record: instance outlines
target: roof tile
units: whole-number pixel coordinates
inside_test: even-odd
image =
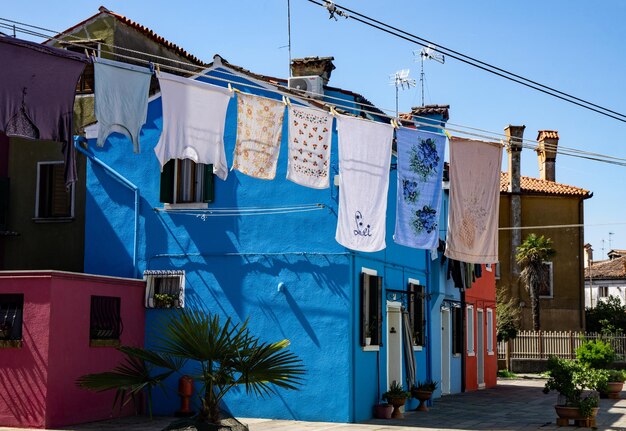
[[[521,192],[568,196],[574,196],[591,197],[591,193],[584,189],[577,187],[537,178],[522,176],[521,179]],[[501,172],[500,189],[501,192],[508,192],[508,181],[509,177],[508,172]]]

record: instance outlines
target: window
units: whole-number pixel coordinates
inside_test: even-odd
[[[474,354],[474,310],[473,306],[467,306],[467,352],[470,356]]]
[[[489,353],[493,353],[493,310],[488,308],[487,307],[486,316],[486,324],[487,338],[486,336],[487,344],[487,352]]]
[[[214,201],[214,183],[213,164],[197,164],[189,159],[171,159],[164,166],[161,175],[160,202],[173,204],[186,203],[208,203]]]
[[[599,286],[598,289],[598,297],[603,298],[605,298],[609,296],[608,290],[609,292],[608,286]]]
[[[501,277],[501,266],[499,262],[495,264],[495,273],[494,275],[495,279],[500,279]]]
[[[77,84],[76,91],[77,94],[94,94],[94,89],[95,78],[94,75],[94,67],[92,63],[88,63],[85,68]],[[100,57],[100,41],[77,40],[73,41],[71,45],[63,41],[60,43],[66,45],[65,50],[81,53],[85,53],[87,49],[90,55],[94,53],[96,57]]]
[[[144,271],[144,276],[146,283],[145,308],[184,308],[184,302],[185,272],[177,270],[164,270],[160,271]]]
[[[366,343],[365,338],[371,338],[371,345],[382,345],[382,306],[381,302],[382,294],[382,277],[366,272],[362,272],[360,283],[360,337],[361,345],[365,347]]]
[[[41,219],[70,218],[74,216],[74,189],[73,184],[68,191],[65,186],[64,175],[64,163],[60,161],[56,162],[38,162],[37,167],[37,183],[35,213],[35,217]]]
[[[22,324],[23,314],[24,294],[0,294],[0,346],[6,346],[15,347],[14,342],[22,340]]]
[[[462,309],[459,307],[453,307],[451,315],[452,315],[452,351],[453,355],[457,355],[462,353],[463,349],[463,328]]]
[[[417,346],[424,346],[425,338],[424,340],[425,328],[425,301],[424,286],[419,285],[419,281],[410,279],[408,285],[408,291],[413,293],[410,298],[408,310],[412,329],[413,343]]]
[[[547,284],[540,287],[539,293],[540,297],[547,298],[553,298],[553,262],[542,262],[548,268],[549,274],[549,279]]]
[[[121,298],[117,297],[97,296],[91,296],[90,324],[90,344],[93,346],[114,346],[119,345],[119,341],[123,328],[120,309],[121,303]]]

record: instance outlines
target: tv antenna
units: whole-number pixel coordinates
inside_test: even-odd
[[[615,234],[612,232],[608,232],[609,238],[609,253],[612,249],[612,236]]]
[[[414,58],[415,57],[419,56],[419,61],[421,62],[420,85],[421,83],[421,106],[425,106],[424,97],[424,83],[425,79],[424,66],[424,60],[433,60],[441,64],[445,64],[445,56],[442,54],[437,52],[437,48],[432,46],[433,45],[428,45],[428,47],[424,47],[418,51],[413,51]],[[418,61],[417,59],[414,61]]]
[[[410,89],[411,86],[416,86],[416,82],[415,79],[409,78],[410,69],[404,69],[394,73],[390,75],[390,80],[389,84],[395,86],[396,113],[396,118],[398,118],[399,112],[398,104],[399,94],[399,88],[406,89]]]

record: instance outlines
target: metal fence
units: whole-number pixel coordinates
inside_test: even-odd
[[[601,334],[597,333],[590,333],[563,331],[520,331],[515,339],[510,340],[507,342],[498,342],[498,359],[506,359],[508,344],[508,354],[510,359],[542,359],[551,356],[557,356],[563,358],[575,358],[575,351],[584,341],[601,338]],[[615,350],[619,360],[624,360],[626,353],[626,336],[622,334],[605,337],[611,344]]]

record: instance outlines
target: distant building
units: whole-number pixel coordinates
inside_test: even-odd
[[[626,250],[618,249],[613,249],[608,252],[606,260],[594,261],[591,257],[589,266],[585,268],[585,307],[595,307],[601,301],[605,301],[610,297],[614,297],[619,298],[621,304],[626,306]]]

